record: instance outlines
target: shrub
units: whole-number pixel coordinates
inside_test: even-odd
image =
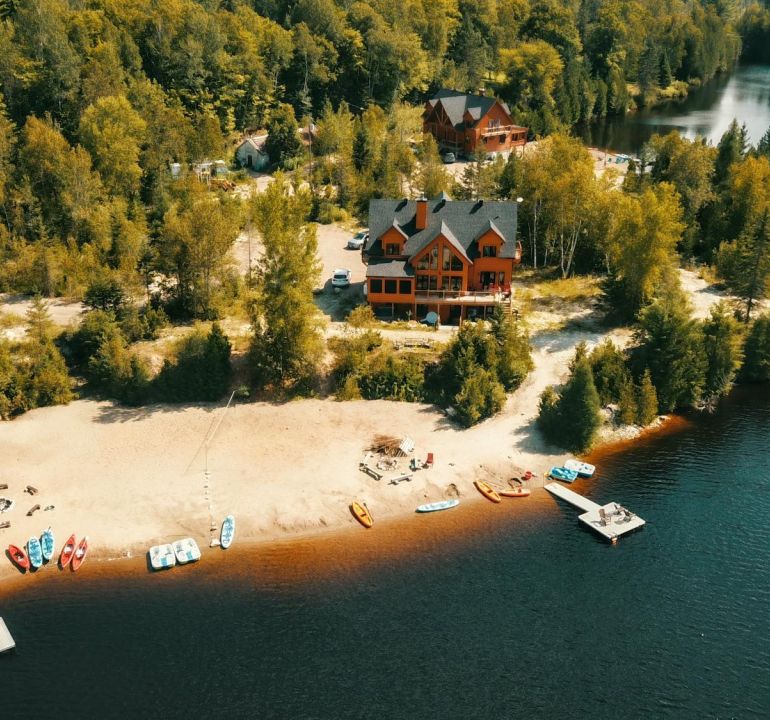
[[[501,307],[497,306],[493,315],[491,323],[491,332],[497,344],[497,355],[495,367],[497,378],[506,391],[512,391],[519,387],[534,366],[531,354],[531,347],[528,335],[517,320],[503,312]]]
[[[145,401],[149,387],[149,373],[145,363],[129,350],[121,335],[105,336],[95,354],[88,361],[88,377],[95,389],[113,398],[130,405],[138,405]]]
[[[453,405],[457,413],[457,418],[460,423],[468,427],[499,412],[505,404],[505,389],[492,372],[478,367],[471,375],[464,378],[460,390],[454,398]]]
[[[621,394],[631,381],[630,373],[626,365],[626,359],[624,353],[618,349],[609,337],[606,341],[594,348],[589,357],[595,384],[602,406],[621,401]]]
[[[764,382],[770,380],[770,314],[764,314],[755,320],[745,341],[745,359],[741,374],[742,379],[751,382]]]

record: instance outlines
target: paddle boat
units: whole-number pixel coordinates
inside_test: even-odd
[[[580,477],[591,477],[595,471],[595,466],[587,463],[572,459],[568,459],[564,464],[564,467],[569,470],[575,471]]]
[[[71,562],[71,568],[73,572],[77,571],[85,560],[88,552],[88,538],[86,535],[80,542],[74,552]]]
[[[173,549],[178,564],[185,564],[189,562],[194,562],[200,559],[201,553],[197,543],[191,538],[185,538],[175,542],[173,545]]]
[[[449,499],[447,500],[439,501],[421,505],[416,508],[416,512],[421,513],[426,513],[439,511],[449,509],[459,505],[459,499]]]
[[[371,528],[373,524],[373,518],[365,503],[360,503],[354,500],[349,507],[351,512],[356,519],[366,528]]]
[[[499,495],[490,485],[483,481],[476,480],[474,484],[481,494],[489,500],[495,503],[500,503],[501,499]]]
[[[73,533],[65,543],[61,551],[59,560],[60,568],[63,569],[69,564],[74,554],[77,542],[76,535]]]
[[[229,548],[233,540],[235,529],[235,518],[231,515],[227,515],[222,524],[220,536],[220,546],[224,549]]]
[[[28,540],[27,547],[27,553],[31,567],[36,569],[42,566],[43,562],[43,558],[42,549],[40,541],[37,537],[32,537]]]
[[[43,559],[47,562],[51,560],[54,554],[55,548],[55,541],[53,532],[49,526],[42,534],[40,539]]]
[[[531,490],[527,488],[519,487],[500,491],[499,494],[500,496],[510,498],[523,497],[527,497],[531,494]]]
[[[176,557],[174,549],[171,544],[161,544],[163,545],[154,546],[150,548],[149,552],[151,567],[156,570],[174,567],[176,564]]]
[[[568,469],[565,467],[552,467],[548,474],[552,478],[563,482],[572,483],[577,479],[578,475],[576,471]]]
[[[13,562],[22,570],[26,570],[30,568],[29,558],[23,549],[11,544],[8,547],[8,551]]]

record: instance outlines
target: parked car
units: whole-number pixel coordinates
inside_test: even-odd
[[[457,159],[455,153],[451,152],[447,152],[442,155],[442,161],[446,164],[455,163]]]
[[[332,278],[332,286],[340,288],[349,286],[351,281],[351,270],[338,268],[334,270]]]
[[[369,238],[368,230],[364,230],[359,232],[347,241],[347,249],[361,250],[367,242]]]

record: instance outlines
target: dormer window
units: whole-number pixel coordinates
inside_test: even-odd
[[[401,251],[401,245],[398,243],[387,243],[385,247],[385,254],[389,256],[396,256],[400,255]]]
[[[492,258],[497,256],[497,248],[493,245],[486,245],[482,247],[482,257],[492,257]]]

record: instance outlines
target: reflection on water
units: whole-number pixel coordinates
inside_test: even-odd
[[[765,718],[770,707],[770,477],[766,455],[770,437],[770,389],[751,388],[726,401],[714,416],[702,416],[628,450],[594,455],[599,477],[576,482],[575,489],[597,501],[618,501],[648,520],[645,529],[610,547],[579,526],[575,511],[542,492],[501,505],[467,502],[449,512],[375,524],[374,529],[206,554],[200,564],[151,576],[141,560],[85,567],[78,575],[55,573],[24,579],[0,597],[0,610],[17,638],[18,652],[0,659],[1,718],[258,718],[262,720],[372,718],[581,718],[586,717]]]
[[[747,126],[749,142],[755,145],[770,126],[770,66],[746,66],[738,68],[732,75],[717,78],[699,89],[693,90],[686,99],[619,117],[614,117],[580,128],[578,132],[589,145],[635,155],[654,133],[664,134],[676,129],[689,138],[704,137],[715,145],[734,118]]]

